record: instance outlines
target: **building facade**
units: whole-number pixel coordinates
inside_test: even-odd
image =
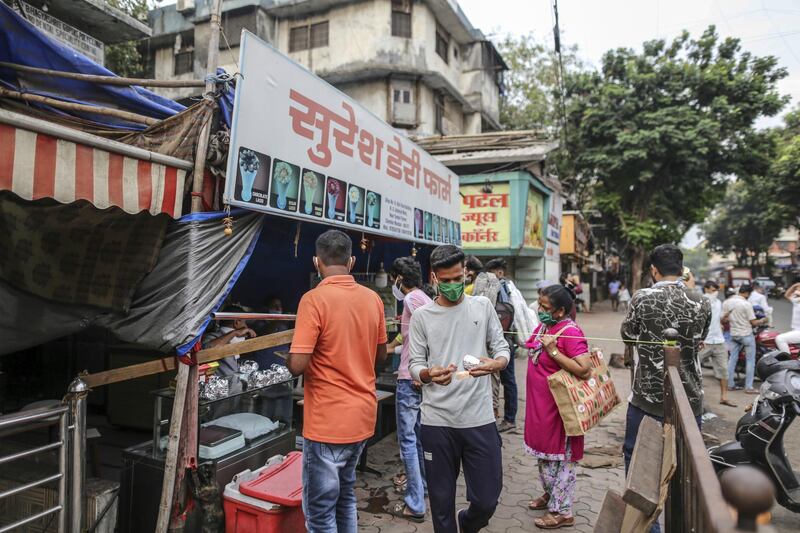
[[[499,105],[502,88],[502,76],[507,67],[492,43],[471,24],[455,2],[446,0],[297,0],[288,1],[225,0],[223,4],[223,36],[220,40],[219,65],[231,74],[237,71],[238,48],[242,28],[251,31],[359,102],[384,121],[413,135],[447,135],[499,130]],[[176,4],[153,10],[149,16],[154,35],[141,45],[149,59],[151,75],[159,79],[201,78],[204,74],[207,54],[210,0],[179,0]],[[165,89],[159,93],[170,98],[192,97],[192,89]]]

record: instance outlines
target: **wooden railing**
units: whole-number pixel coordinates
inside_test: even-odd
[[[721,484],[709,458],[698,423],[693,413],[679,373],[680,349],[677,344],[678,334],[673,328],[664,332],[665,339],[672,345],[665,347],[665,368],[664,403],[665,423],[673,425],[676,444],[677,468],[670,482],[665,507],[665,528],[667,533],[729,533],[745,531],[770,531],[756,526],[756,517],[769,510],[774,500],[771,492],[762,490],[771,483],[762,472],[754,468],[740,467],[725,473]]]

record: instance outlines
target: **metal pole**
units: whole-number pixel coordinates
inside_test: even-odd
[[[68,460],[69,426],[69,412],[65,412],[60,415],[59,422],[59,434],[60,438],[59,459],[59,470],[62,475],[59,480],[58,495],[58,506],[60,507],[58,519],[58,533],[67,533],[68,516],[67,501],[66,496],[68,488],[69,468]]]
[[[68,394],[72,423],[72,429],[70,451],[71,458],[70,479],[70,491],[69,506],[70,512],[69,529],[70,533],[80,533],[82,529],[83,507],[85,476],[86,411],[86,399],[89,389],[84,381],[79,377],[73,380],[68,389]]]

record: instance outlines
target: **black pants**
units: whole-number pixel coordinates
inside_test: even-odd
[[[515,375],[515,363],[516,344],[512,338],[507,336],[505,340],[509,343],[511,357],[505,369],[500,372],[501,383],[503,387],[504,403],[504,420],[515,425],[518,407],[518,393]]]
[[[462,523],[462,530],[467,533],[476,532],[487,525],[495,510],[503,485],[501,439],[495,424],[491,423],[483,426],[463,429],[421,425],[421,435],[434,531],[438,533],[457,533],[455,512],[456,482],[462,466],[467,488],[467,498],[470,503]]]

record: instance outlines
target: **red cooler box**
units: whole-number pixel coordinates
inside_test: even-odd
[[[254,472],[246,471],[239,474],[226,487],[224,493],[224,506],[226,526],[225,533],[301,533],[306,531],[304,516],[302,510],[302,452],[290,452],[283,461],[260,468]]]

